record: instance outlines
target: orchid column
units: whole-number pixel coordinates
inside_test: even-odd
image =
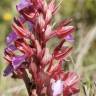
[[[7,48],[5,50],[5,57],[4,57],[8,63],[8,64],[4,72],[4,76],[11,75],[12,78],[22,79],[24,82],[26,86],[29,96],[33,96],[33,90],[35,89],[38,96],[46,95],[49,96],[61,96],[59,95],[67,96],[71,96],[71,95],[76,93],[80,90],[78,88],[79,76],[74,72],[64,72],[62,66],[65,60],[68,56],[72,50],[72,47],[66,46],[64,46],[64,43],[68,42],[73,41],[72,32],[74,32],[74,27],[69,25],[71,21],[71,19],[66,19],[62,21],[54,28],[52,28],[52,19],[55,14],[58,7],[55,4],[55,0],[51,0],[47,4],[46,0],[20,0],[20,2],[16,7],[20,15],[20,16],[16,18],[15,16],[12,26],[12,32],[10,32],[6,39]],[[50,52],[50,48],[47,48],[47,43],[51,38],[56,38],[60,39],[61,42],[54,48],[53,52]]]

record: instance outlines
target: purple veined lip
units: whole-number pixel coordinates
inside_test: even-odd
[[[6,52],[15,51],[18,49],[13,45],[9,45],[6,49],[5,47],[4,53],[6,56]]]
[[[31,6],[33,4],[29,1],[31,0],[21,0],[20,2],[16,7],[18,11],[20,11],[27,7]]]
[[[12,65],[14,69],[17,69],[24,61],[25,63],[26,56],[24,55],[20,56],[17,56],[13,57],[12,61]]]
[[[18,49],[14,46],[16,45],[10,45],[4,50],[9,50],[14,51]]]
[[[4,76],[6,76],[10,74],[14,71],[13,66],[10,64],[9,64],[4,71]]]
[[[15,39],[16,41],[17,36],[15,32],[12,32],[7,36],[6,41],[7,45],[10,45]]]
[[[17,56],[13,57],[12,62],[12,64],[9,64],[4,71],[4,76],[6,76],[10,74],[20,66],[25,60],[26,56],[24,55],[20,56]]]

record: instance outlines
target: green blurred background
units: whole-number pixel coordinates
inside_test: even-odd
[[[72,24],[76,27],[76,31],[74,34],[75,39],[74,50],[71,57],[70,58],[71,62],[69,63],[74,63],[70,69],[78,72],[81,76],[81,85],[80,83],[81,88],[80,93],[77,95],[75,96],[96,96],[95,90],[96,90],[96,68],[96,0],[63,0],[60,7],[58,14],[55,17],[55,21],[57,22],[63,19],[71,17],[73,18],[73,22]],[[15,15],[19,13],[17,12],[15,7],[17,3],[20,0],[2,0],[0,3],[0,96],[26,96],[26,94],[27,94],[24,86],[21,80],[14,80],[9,77],[3,77],[3,71],[6,65],[6,63],[3,58],[3,52],[6,45],[5,44],[5,39],[7,35],[11,30],[11,25],[13,21],[12,21]],[[51,46],[55,45],[52,42]]]

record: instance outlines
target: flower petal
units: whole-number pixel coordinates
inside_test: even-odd
[[[16,6],[18,11],[20,11],[27,7],[32,5],[33,4],[29,1],[31,0],[20,0],[20,3]]]
[[[65,78],[64,78],[67,85],[70,86],[78,82],[79,80],[79,76],[74,72],[68,72],[65,76]]]
[[[72,18],[67,18],[69,19],[65,19],[58,24],[57,26],[60,27],[66,26],[72,22]]]
[[[57,0],[51,0],[51,1],[48,6],[48,8],[51,12],[52,14],[55,10],[56,6],[55,5],[55,1]]]
[[[67,47],[63,48],[64,49],[54,53],[54,58],[57,60],[63,59],[67,56],[68,56],[71,51],[72,51],[72,47],[70,48],[65,48]]]
[[[8,65],[4,71],[4,76],[6,76],[12,73],[13,71],[14,70],[12,65],[10,65],[12,64]]]
[[[70,42],[74,42],[74,38],[73,38],[72,34],[70,34],[66,36],[65,39],[65,40]]]
[[[74,72],[69,72],[67,73],[66,73],[63,79],[64,81],[64,89],[63,93],[64,91],[64,96],[68,96],[76,93],[79,91],[78,87],[79,83],[78,85],[79,80],[79,76]]]
[[[12,58],[12,65],[14,69],[17,69],[25,60],[26,56],[24,55],[20,56],[16,56]]]
[[[41,61],[42,64],[44,65],[48,64],[48,63],[51,59],[52,57],[50,53],[48,48],[46,48],[45,51],[44,55]]]
[[[17,49],[14,45],[10,45],[4,50],[8,50],[15,51]]]
[[[6,48],[5,48],[4,52],[5,56],[8,55],[9,55],[9,57],[14,55],[13,51],[17,50],[17,49],[14,45],[10,45]]]
[[[56,34],[58,38],[63,38],[70,34],[71,33],[75,30],[73,26],[67,26],[60,28],[56,30]]]
[[[48,35],[49,37],[52,31],[52,27],[49,25],[47,25],[45,33],[45,38],[48,38]]]
[[[12,32],[7,36],[6,41],[7,45],[10,45],[15,39],[16,41],[17,36],[15,32]]]
[[[62,94],[63,90],[63,84],[65,83],[60,80],[58,80],[52,84],[53,96],[57,96]]]
[[[16,24],[16,22],[12,24],[12,29],[14,30],[15,34],[16,34],[20,37],[28,37],[30,33],[27,29],[23,28],[23,24],[22,26],[20,25],[18,24],[20,23]],[[18,20],[18,22],[19,22],[19,21]]]

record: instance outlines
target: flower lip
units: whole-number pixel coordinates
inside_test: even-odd
[[[4,50],[8,50],[15,51],[17,49],[14,45],[10,45]]]
[[[20,56],[17,56],[13,57],[12,62],[11,63],[13,64],[9,64],[4,71],[4,76],[6,76],[10,74],[15,70],[24,62],[25,62],[26,56],[24,55]]]
[[[63,91],[63,86],[64,82],[60,80],[56,80],[58,81],[54,81],[52,84],[53,96],[61,95]]]
[[[13,51],[16,51],[18,49],[13,45],[9,45],[6,49],[5,47],[4,54],[6,55],[10,55],[8,54],[14,55]]]
[[[10,65],[8,65],[4,71],[4,74],[2,75],[6,76],[12,73],[13,71],[13,67],[10,63]]]
[[[12,61],[12,65],[14,69],[16,69],[25,61],[26,57],[27,56],[23,55],[21,56],[17,56],[13,57]]]
[[[15,39],[16,41],[17,36],[15,32],[12,32],[7,36],[6,41],[7,45],[10,45]]]
[[[25,8],[30,7],[28,6],[32,6],[32,3],[28,0],[21,0],[21,1],[16,7],[19,12]]]

